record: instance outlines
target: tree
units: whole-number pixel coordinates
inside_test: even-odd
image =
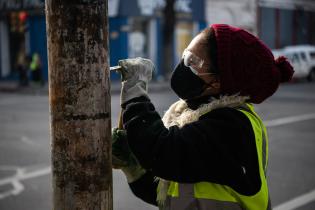
[[[112,179],[111,156],[111,135],[110,100],[108,53],[108,33],[107,0],[46,0],[46,12],[48,43],[49,89],[51,132],[52,154],[53,192],[54,210],[75,210],[79,209],[90,210],[112,210]]]

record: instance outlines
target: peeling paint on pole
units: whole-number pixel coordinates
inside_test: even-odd
[[[51,127],[53,187],[54,210],[75,210],[79,209],[90,210],[112,210],[112,187],[111,148],[110,90],[108,56],[108,32],[107,1],[103,0],[46,0],[46,13],[48,44],[49,88]]]

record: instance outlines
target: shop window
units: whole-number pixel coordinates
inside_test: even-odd
[[[186,48],[193,38],[193,24],[189,22],[180,22],[176,24],[176,35],[175,39],[176,45],[176,50],[175,54],[176,56],[176,60],[179,60],[181,57],[183,52]]]
[[[138,18],[131,18],[130,31],[128,37],[128,48],[129,56],[130,58],[139,57],[149,57],[148,55],[149,49],[148,51],[149,46],[148,45],[150,36],[149,35],[149,20],[141,17],[136,17]]]

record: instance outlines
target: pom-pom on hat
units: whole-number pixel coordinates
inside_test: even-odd
[[[217,61],[218,69],[220,73],[221,89],[222,94],[232,95],[238,93],[241,95],[250,97],[249,102],[256,103],[260,103],[273,94],[277,90],[279,83],[290,81],[294,72],[293,68],[285,57],[280,57],[275,60],[271,51],[263,42],[253,35],[242,29],[223,24],[215,24],[211,26],[214,31],[217,44]]]

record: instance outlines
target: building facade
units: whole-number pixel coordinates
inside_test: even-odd
[[[163,77],[161,69],[163,61],[162,51],[163,43],[162,37],[164,20],[162,15],[162,11],[166,4],[166,0],[109,0],[109,18],[110,62],[111,65],[117,65],[118,60],[125,58],[144,57],[151,59],[155,63],[157,68],[156,77]],[[191,40],[193,36],[205,27],[206,25],[204,6],[204,0],[195,1],[191,0],[176,0],[175,3],[176,22],[174,31],[173,44],[173,63],[175,63],[179,60],[184,49]],[[112,75],[112,79],[116,79],[117,75]],[[164,21],[167,25],[167,20]]]
[[[258,33],[261,38],[270,48],[275,49],[282,48],[286,46],[308,44],[315,45],[315,0],[259,0],[258,4],[259,8],[258,13],[258,20],[257,24],[258,28]]]
[[[35,53],[39,53],[42,64],[46,70],[47,68],[46,33],[44,13],[44,0],[19,0],[14,1],[10,0],[0,0],[0,79],[5,78],[15,78],[17,74],[17,64],[19,55],[23,54],[29,57]],[[43,71],[43,75],[47,80],[47,70]]]
[[[156,77],[162,77],[160,69],[162,65],[162,39],[163,21],[162,11],[166,4],[166,0],[108,0],[109,29],[110,61],[111,66],[116,65],[120,59],[138,57],[138,56],[149,58],[156,64],[157,68]],[[17,79],[16,62],[17,64],[18,55],[22,52],[29,56],[35,53],[39,53],[43,66],[43,77],[46,81],[48,77],[46,30],[44,8],[45,0],[0,0],[0,79]],[[192,1],[194,0],[176,0],[175,4],[176,18],[173,51],[173,63],[176,63],[180,58],[182,52],[193,36],[206,26],[204,0]],[[112,74],[111,76],[113,80],[118,80],[120,75]]]
[[[206,5],[206,19],[209,24],[218,23],[224,23],[229,24],[243,28],[257,35],[272,49],[276,49],[291,45],[295,45],[308,44],[315,45],[315,0],[224,0],[207,0]]]
[[[207,0],[206,5],[206,18],[208,23],[211,24],[218,23],[222,23],[231,25],[243,28],[257,35],[257,0],[223,0],[225,1],[219,0]]]

